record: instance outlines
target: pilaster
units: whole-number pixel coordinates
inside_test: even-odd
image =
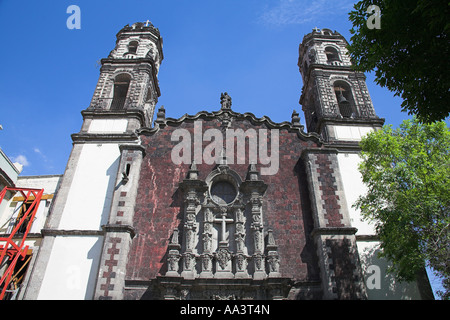
[[[319,263],[324,299],[366,299],[366,294],[356,244],[356,228],[351,227],[344,191],[337,160],[337,151],[332,149],[310,149],[303,152],[302,157],[306,168],[314,222],[314,229],[311,234],[316,246]]]
[[[121,154],[119,168],[119,173],[116,180],[111,209],[109,217],[108,224],[101,226],[105,234],[97,281],[95,295],[95,299],[122,299],[125,282],[126,267],[131,243],[135,233],[133,226],[134,204],[135,206],[140,170],[143,158],[145,155],[144,149],[138,145],[120,145]]]

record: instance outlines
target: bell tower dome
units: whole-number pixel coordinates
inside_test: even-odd
[[[363,73],[354,70],[347,50],[348,43],[342,35],[335,31],[315,28],[312,32],[306,35],[300,45],[298,65],[303,81],[303,86],[300,100],[305,116],[308,132],[318,133],[325,141],[359,141],[363,135],[383,125],[384,120],[377,117],[365,82],[366,78]]]

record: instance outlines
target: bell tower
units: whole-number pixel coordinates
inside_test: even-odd
[[[107,58],[101,60],[100,76],[90,106],[83,112],[84,118],[125,118],[130,115],[127,125],[131,130],[144,126],[150,127],[153,119],[154,109],[160,95],[160,91],[157,77],[160,65],[163,59],[162,39],[158,30],[148,21],[144,23],[135,23],[131,26],[127,25],[118,31],[116,45]],[[98,130],[97,126],[108,125],[103,123],[95,124],[94,120],[94,130]],[[130,119],[138,119],[139,123]]]
[[[73,147],[58,192],[58,199],[53,202],[53,207],[45,228],[42,232],[43,236],[41,251],[36,264],[37,268],[30,280],[30,288],[25,295],[25,299],[83,299],[120,297],[123,293],[123,281],[126,259],[118,261],[114,273],[110,271],[111,250],[126,256],[134,234],[132,222],[141,166],[145,153],[135,130],[152,126],[154,111],[160,93],[157,75],[163,57],[161,36],[158,30],[149,21],[125,26],[118,32],[116,45],[107,58],[101,60],[100,75],[90,105],[82,111],[83,123],[79,132],[72,135]],[[96,283],[96,274],[100,275]]]
[[[352,69],[352,64],[346,48],[348,44],[344,37],[336,31],[315,28],[312,32],[306,35],[300,45],[298,65],[303,81],[303,86],[300,103],[303,107],[308,132],[318,133],[327,142],[340,141],[359,141],[363,135],[383,125],[384,120],[377,117],[365,82],[366,78],[362,72],[358,72]]]

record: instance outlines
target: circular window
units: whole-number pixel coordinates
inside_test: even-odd
[[[234,201],[237,195],[236,189],[232,183],[225,181],[218,181],[212,185],[210,193],[212,198],[217,204],[221,205],[228,204]]]

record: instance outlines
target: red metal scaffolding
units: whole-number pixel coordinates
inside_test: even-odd
[[[0,205],[8,191],[18,192],[24,197],[23,204],[27,204],[20,216],[17,219],[11,232],[7,234],[0,234],[0,266],[7,266],[4,273],[0,279],[0,287],[1,291],[0,296],[0,300],[4,300],[5,292],[9,288],[15,269],[16,265],[19,259],[23,261],[28,253],[28,246],[25,246],[25,241],[30,230],[39,206],[44,190],[45,189],[13,188],[5,187],[0,194]]]

